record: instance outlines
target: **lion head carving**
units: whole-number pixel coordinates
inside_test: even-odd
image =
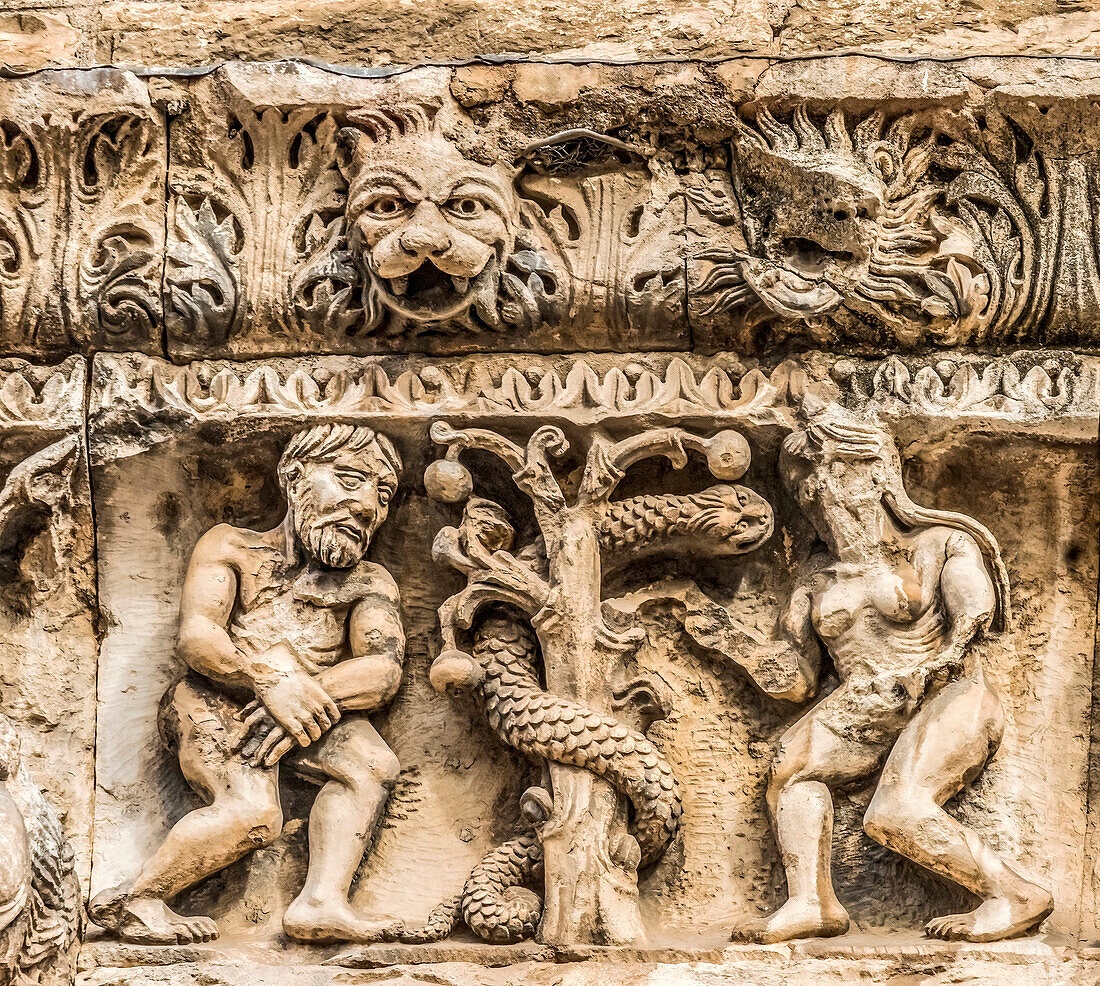
[[[349,247],[358,259],[364,277],[363,304],[369,332],[389,320],[392,332],[454,332],[466,329],[497,330],[506,324],[528,326],[539,318],[538,278],[521,280],[508,268],[538,266],[521,242],[520,204],[513,183],[517,169],[506,162],[487,165],[468,159],[436,126],[437,107],[418,104],[395,108],[359,111],[349,117],[354,126],[340,130],[340,168],[348,183],[346,214]]]
[[[910,114],[887,125],[884,115],[877,111],[850,128],[840,108],[831,111],[820,129],[800,106],[787,124],[777,120],[765,107],[757,111],[753,127],[739,120],[732,144],[732,175],[747,251],[711,250],[699,256],[719,262],[700,286],[701,293],[713,293],[710,312],[748,306],[750,322],[796,321],[808,326],[818,342],[829,341],[837,323],[855,317],[887,331],[900,343],[912,343],[925,336],[946,344],[968,339],[988,315],[989,279],[978,260],[980,250],[965,223],[949,206],[944,186],[929,175],[936,148],[934,131]]]

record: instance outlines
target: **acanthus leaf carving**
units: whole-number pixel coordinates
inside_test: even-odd
[[[32,81],[24,82],[0,104],[3,134],[0,144],[0,198],[6,218],[0,224],[0,329],[14,351],[58,352],[80,347],[151,348],[160,332],[161,308],[158,285],[163,247],[163,222],[159,203],[164,181],[164,128],[150,107],[147,95],[130,76],[110,70],[99,70],[102,85],[90,101],[83,86],[37,89]],[[48,93],[61,101],[57,106],[43,106]]]

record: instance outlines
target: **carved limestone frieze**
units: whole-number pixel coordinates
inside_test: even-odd
[[[638,154],[626,164],[590,150],[610,147],[602,134],[576,138],[571,131],[526,150],[509,148],[498,133],[480,128],[456,108],[440,73],[422,73],[413,84],[378,101],[378,89],[363,80],[333,91],[332,81],[299,66],[277,74],[236,65],[188,88],[188,109],[172,124],[182,137],[173,147],[166,286],[170,353],[174,356],[297,353],[309,339],[322,351],[355,352],[568,349],[591,344],[593,330],[604,336],[599,349],[646,343],[672,349],[686,342],[682,197],[677,184],[649,171]],[[286,110],[271,106],[272,88],[290,101],[313,100]],[[579,145],[585,149],[578,168],[572,161]]]
[[[1091,981],[1100,931],[1100,666],[1096,635],[1100,578],[1100,72],[1087,59],[751,58],[650,63],[584,61],[515,61],[335,68],[301,60],[225,63],[191,71],[101,68],[0,77],[0,986],[266,986],[400,980],[470,986],[659,982],[936,982],[1045,986]]]
[[[75,359],[59,368],[37,368],[9,360],[0,385],[0,434],[8,453],[0,496],[0,553],[4,574],[0,603],[0,900],[0,983],[66,986],[73,981],[83,925],[83,910],[79,871],[87,873],[92,780],[89,762],[76,751],[90,754],[93,741],[94,638],[90,628],[90,524],[87,512],[87,477],[80,421],[85,380],[83,363]],[[63,829],[62,817],[79,827],[79,855]],[[72,624],[62,633],[55,623],[69,612]],[[43,723],[56,735],[44,735]]]
[[[882,770],[862,823],[872,839],[968,889],[981,902],[975,910],[931,919],[925,930],[932,937],[982,942],[1014,937],[1035,927],[1054,909],[1051,894],[1026,878],[941,807],[972,780],[1001,742],[1005,712],[972,647],[980,635],[1006,629],[1011,619],[1009,579],[997,541],[984,526],[965,514],[917,506],[906,492],[894,440],[876,421],[809,398],[803,404],[804,425],[784,439],[779,462],[781,477],[820,538],[820,548],[807,559],[783,617],[784,630],[813,681],[824,655],[831,657],[840,684],[781,737],[771,772],[766,799],[786,873],[789,898],[775,913],[734,931],[738,939],[770,943],[808,936],[833,936],[846,933],[850,917],[831,886],[833,791]]]
[[[590,946],[647,950],[668,939],[740,955],[730,937],[768,941],[843,933],[849,921],[906,934],[982,940],[1081,926],[1087,853],[1091,629],[1095,614],[1097,363],[1089,355],[1037,350],[992,356],[957,351],[868,359],[819,351],[764,364],[730,354],[335,356],[180,366],[134,354],[99,354],[88,400],[105,634],[99,667],[100,723],[98,756],[92,916],[108,934],[86,947],[89,963],[149,963],[148,941],[188,937],[195,954],[233,958],[242,940],[280,962],[289,936],[303,960],[365,968],[456,955],[484,962],[562,958]],[[335,730],[323,696],[304,750],[254,687],[216,682],[193,644],[195,566],[210,538],[289,538],[300,513],[279,468],[288,448],[315,432],[387,434],[405,465],[362,564],[393,577],[391,618],[407,643],[403,672],[368,711],[387,770],[361,765],[338,782],[374,792],[370,840],[330,838],[329,799],[290,770]],[[235,559],[222,580],[226,608],[202,625],[242,655],[308,648],[317,686],[336,701],[317,653],[343,562],[360,557],[355,523],[324,508],[330,526],[301,532],[302,571]],[[198,773],[211,762],[264,782],[231,817],[252,836],[227,834],[224,853],[204,821],[211,795]],[[208,721],[200,691],[222,695],[225,743],[183,749],[180,724]],[[283,606],[260,633],[248,593]],[[1037,572],[1062,572],[1054,595]],[[1009,585],[1015,618],[1000,618]]]
[[[382,416],[406,419],[426,414],[538,417],[564,415],[578,422],[643,419],[652,414],[670,422],[684,416],[720,421],[752,420],[788,423],[806,386],[816,386],[854,409],[873,405],[891,419],[923,423],[965,420],[1007,429],[1050,430],[1092,441],[1100,408],[1100,360],[1094,357],[1049,352],[990,358],[955,354],[949,359],[891,357],[880,362],[811,354],[768,367],[727,355],[709,358],[633,354],[625,360],[601,356],[472,358],[460,361],[325,357],[303,362],[271,360],[261,364],[206,362],[180,367],[142,356],[98,356],[95,362],[96,384],[93,412],[108,417],[120,410],[170,419],[230,419],[240,416]]]
[[[696,66],[653,73],[607,67],[576,79],[574,98],[546,92],[505,67],[479,74],[424,67],[391,78],[339,74],[296,63],[232,64],[190,79],[143,79],[113,70],[45,74],[0,85],[5,132],[0,191],[9,203],[0,243],[0,298],[11,351],[158,350],[173,359],[341,353],[702,349],[754,356],[833,345],[864,353],[959,345],[997,350],[1023,345],[1095,346],[1100,296],[1100,234],[1095,225],[1097,176],[1089,119],[1032,80],[1011,91],[990,83],[977,66],[913,68],[902,97],[874,104],[836,64],[779,72],[762,65],[767,81],[749,89],[718,69]],[[627,110],[628,91],[642,101]]]
[[[68,986],[75,977],[76,956],[83,927],[81,891],[76,873],[74,852],[63,831],[56,812],[46,800],[22,763],[19,737],[7,717],[0,717],[0,845],[0,969],[0,981],[13,984],[36,983],[51,986]]]
[[[677,834],[682,811],[678,782],[668,761],[644,734],[650,723],[667,715],[669,698],[659,679],[623,677],[621,669],[645,636],[640,626],[610,625],[603,614],[602,573],[609,554],[622,562],[655,551],[732,556],[752,551],[769,538],[774,527],[771,506],[750,488],[718,485],[694,496],[645,495],[613,504],[610,498],[632,464],[658,455],[683,468],[690,450],[704,455],[712,477],[736,481],[747,471],[751,452],[742,435],[728,430],[707,439],[678,429],[649,430],[615,442],[596,434],[584,454],[583,472],[571,504],[554,474],[553,461],[570,451],[565,435],[552,425],[537,429],[522,448],[495,432],[478,429],[456,431],[441,423],[432,427],[432,440],[448,447],[446,457],[430,464],[424,478],[428,496],[446,502],[466,502],[461,526],[442,529],[433,546],[433,557],[467,575],[467,587],[444,602],[439,611],[444,650],[432,665],[432,685],[441,692],[475,690],[491,727],[507,744],[546,763],[547,786],[525,791],[525,810],[540,830],[494,850],[474,870],[459,897],[442,905],[487,941],[516,941],[536,932],[548,943],[626,944],[644,938],[637,898],[636,871],[660,858]],[[516,533],[505,512],[494,502],[470,497],[474,482],[458,456],[475,448],[492,453],[512,471],[512,480],[531,500],[541,539],[513,552]],[[545,883],[544,900],[508,889],[535,881]],[[432,912],[427,927],[444,934],[450,929]],[[394,937],[425,938],[424,929],[396,930]],[[459,633],[473,632],[471,650],[459,649]],[[636,729],[616,720],[611,711],[626,710]],[[630,824],[623,830],[623,800],[630,801]]]

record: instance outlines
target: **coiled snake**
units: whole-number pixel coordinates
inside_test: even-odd
[[[541,686],[536,666],[537,642],[525,619],[505,606],[495,606],[483,611],[474,633],[468,686],[485,712],[489,724],[504,742],[532,758],[589,769],[613,784],[631,802],[630,832],[638,842],[643,867],[657,860],[676,836],[682,812],[678,783],[667,760],[646,736],[609,716],[546,692]],[[771,535],[773,518],[770,506],[752,490],[723,484],[691,496],[645,496],[611,503],[598,535],[607,553],[625,552],[636,558],[640,552],[705,544],[708,555],[739,554],[756,547]],[[534,828],[492,850],[473,870],[460,893],[435,907],[422,927],[392,926],[383,937],[405,942],[438,941],[450,934],[460,920],[484,940],[494,943],[512,943],[534,935],[541,915],[541,899],[524,886],[542,879],[543,848],[538,832]],[[530,821],[543,820],[549,812],[550,796],[539,788],[526,793],[523,808]]]

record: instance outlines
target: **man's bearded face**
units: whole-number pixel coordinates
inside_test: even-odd
[[[335,568],[351,568],[362,560],[369,546],[372,535],[386,517],[396,478],[388,467],[374,456],[362,453],[354,454],[340,453],[331,461],[308,461],[301,465],[300,474],[290,482],[287,493],[293,513],[295,533],[307,552],[323,566]]]

